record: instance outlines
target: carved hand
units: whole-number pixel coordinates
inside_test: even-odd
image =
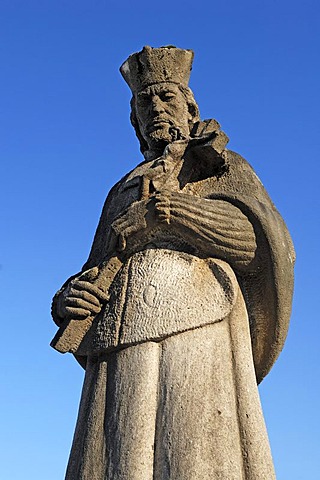
[[[66,289],[60,294],[57,300],[57,313],[61,318],[68,319],[72,318],[79,319],[83,319],[95,315],[99,313],[104,303],[108,300],[108,296],[101,288],[94,284],[94,281],[98,274],[98,268],[96,267],[71,280]]]
[[[128,238],[141,230],[145,229],[147,225],[145,217],[147,213],[146,201],[142,201],[134,202],[125,212],[112,223],[112,228],[114,232],[118,239],[118,250],[121,251],[125,250]]]
[[[163,223],[170,224],[170,193],[168,192],[161,192],[154,194],[154,210],[156,221]]]
[[[172,227],[181,230],[182,234],[193,244],[206,254],[216,255],[232,263],[239,268],[245,267],[251,263],[255,256],[257,245],[254,230],[252,225],[248,219],[239,208],[224,200],[199,198],[176,192],[172,192],[168,198],[170,221]]]

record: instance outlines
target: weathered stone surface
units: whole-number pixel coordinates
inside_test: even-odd
[[[54,319],[60,328],[52,344],[59,352],[72,352],[87,369],[75,435],[66,476],[66,480],[212,480],[270,480],[275,478],[269,445],[259,399],[257,385],[269,371],[281,350],[286,336],[290,314],[293,279],[294,252],[290,237],[283,221],[251,167],[241,156],[226,149],[227,139],[216,120],[200,120],[199,111],[188,85],[193,52],[172,47],[147,48],[131,56],[120,69],[133,94],[131,120],[138,136],[145,160],[113,187],[104,206],[89,258],[81,272],[70,278],[55,296],[52,310]]]

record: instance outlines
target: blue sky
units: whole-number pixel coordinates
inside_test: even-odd
[[[157,46],[172,44],[196,51],[190,85],[194,92],[203,118],[216,118],[230,138],[229,148],[240,153],[252,164],[287,223],[297,250],[296,283],[291,326],[285,347],[278,361],[260,389],[278,480],[320,479],[319,430],[319,281],[319,128],[320,104],[319,33],[320,7],[317,0],[289,0],[170,2],[79,0],[2,0],[0,6],[0,87],[1,225],[0,289],[1,347],[1,398],[0,478],[6,480],[57,480],[63,477],[71,444],[84,372],[70,355],[60,355],[48,346],[56,328],[50,319],[50,298],[68,276],[78,271],[86,259],[106,194],[114,183],[141,160],[137,141],[129,121],[130,91],[117,70],[126,57],[146,45]]]

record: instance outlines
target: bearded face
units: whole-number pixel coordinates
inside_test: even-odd
[[[135,100],[135,105],[137,120],[141,134],[151,150],[162,152],[166,145],[174,141],[189,138],[189,121],[192,118],[188,110],[188,105],[185,98],[177,85],[164,83],[150,86],[136,95]]]

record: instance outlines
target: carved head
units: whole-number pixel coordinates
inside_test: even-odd
[[[120,71],[133,92],[131,103],[131,120],[140,143],[142,153],[147,157],[161,155],[166,145],[176,140],[187,139],[193,126],[199,119],[199,111],[191,90],[187,87],[193,58],[193,52],[189,50],[183,50],[173,47],[163,47],[155,49],[145,46],[141,52],[131,55],[121,67]]]

